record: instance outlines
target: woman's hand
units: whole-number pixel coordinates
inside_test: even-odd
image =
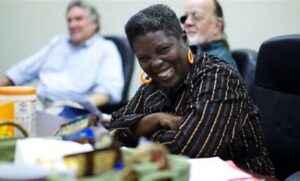
[[[176,129],[180,124],[181,116],[178,116],[166,113],[158,112],[159,113],[155,113],[147,115],[136,124],[132,129],[135,135],[138,136],[150,136],[156,132],[157,131],[163,128],[166,129]]]
[[[178,128],[180,124],[181,116],[174,115],[165,113],[159,113],[158,117],[160,118],[158,118],[160,121],[160,125],[162,128],[169,129],[174,129]]]
[[[101,121],[105,128],[108,129],[109,127],[109,126],[111,119],[111,115],[103,113],[103,117],[102,117]]]

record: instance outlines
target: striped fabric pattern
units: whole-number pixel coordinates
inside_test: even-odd
[[[209,157],[218,156],[225,160],[232,160],[240,167],[259,174],[268,175],[274,175],[274,169],[271,162],[268,157],[260,124],[260,115],[258,110],[249,96],[244,83],[238,72],[226,64],[215,57],[209,57],[205,54],[198,52],[196,56],[196,61],[189,73],[185,81],[175,90],[169,90],[154,83],[147,85],[141,85],[133,99],[123,108],[113,114],[110,128],[117,128],[117,139],[127,146],[135,146],[137,140],[131,134],[130,127],[148,114],[159,112],[171,113],[182,117],[182,123],[178,129],[174,130],[161,129],[151,136],[151,140],[164,145],[169,149],[171,153],[185,155],[191,158]]]

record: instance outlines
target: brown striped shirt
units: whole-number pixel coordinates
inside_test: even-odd
[[[274,169],[268,157],[260,124],[260,118],[258,109],[253,103],[247,92],[245,85],[239,73],[217,58],[213,57],[208,57],[200,52],[196,56],[196,62],[191,69],[185,81],[173,91],[169,90],[160,86],[154,82],[148,85],[141,85],[139,89],[131,101],[123,108],[112,115],[112,120],[110,126],[111,129],[118,128],[117,139],[127,146],[135,146],[136,140],[132,135],[129,128],[148,114],[159,112],[164,112],[182,116],[183,119],[179,129],[173,130],[161,129],[151,136],[151,140],[164,145],[169,149],[171,153],[184,155],[194,158],[218,156],[225,160],[232,160],[240,167],[259,174],[268,175],[274,175]]]

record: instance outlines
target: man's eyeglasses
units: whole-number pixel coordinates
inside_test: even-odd
[[[179,18],[179,19],[182,25],[183,24],[184,24],[187,18],[187,17],[188,16],[184,15]]]
[[[193,13],[191,14],[184,15],[180,17],[180,21],[183,25],[184,24],[188,17],[191,16],[191,20],[194,22],[197,22],[203,19],[205,17],[197,13]]]

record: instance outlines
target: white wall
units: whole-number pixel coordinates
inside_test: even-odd
[[[0,74],[3,75],[6,69],[22,59],[30,55],[39,49],[48,42],[51,37],[59,33],[66,31],[65,16],[65,8],[70,0],[0,0]],[[226,25],[226,30],[231,48],[249,48],[257,50],[262,42],[271,37],[284,34],[295,34],[300,32],[300,22],[298,18],[300,17],[300,0],[220,0],[225,15]],[[179,17],[183,12],[183,0],[90,0],[90,2],[96,6],[101,15],[101,25],[102,23],[101,33],[107,35],[125,35],[124,30],[124,25],[129,18],[139,10],[151,4],[160,3],[169,4],[177,13]],[[137,62],[130,93],[132,96],[139,84],[138,79],[138,75],[140,71]]]
[[[280,35],[289,34],[300,34],[300,23],[299,19],[300,15],[300,0],[221,0],[221,3],[223,6],[226,22],[226,30],[231,47],[232,48],[250,48],[258,50],[262,42],[271,37]]]

